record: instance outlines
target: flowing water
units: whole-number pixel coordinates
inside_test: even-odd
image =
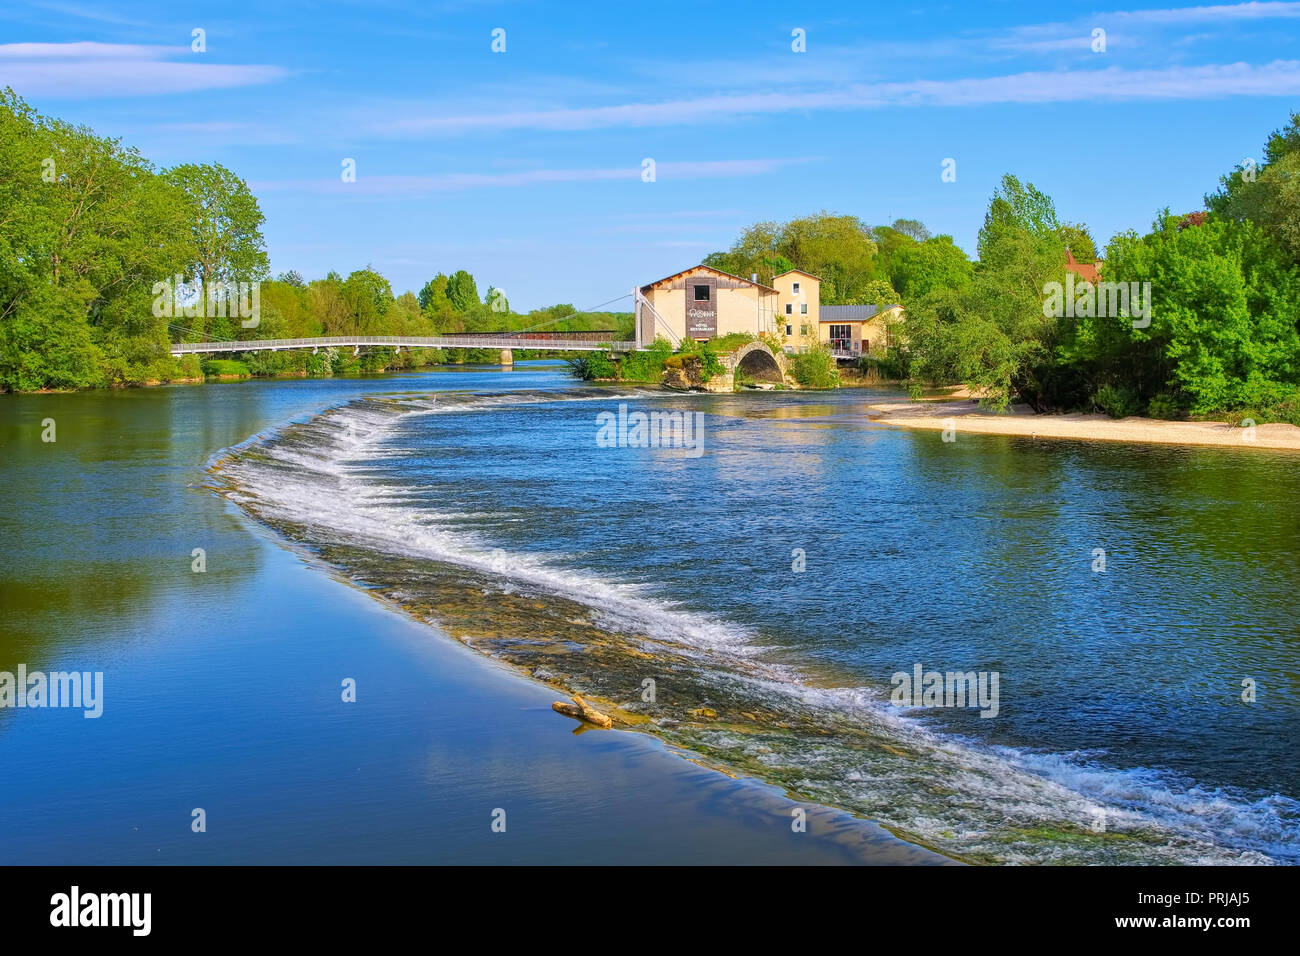
[[[259,435],[212,460],[212,486],[303,551],[482,652],[508,662],[558,689],[590,695],[628,725],[686,749],[713,766],[776,783],[792,795],[874,818],[904,838],[970,862],[1300,862],[1300,645],[1295,612],[1300,585],[1300,457],[1274,452],[1070,442],[902,431],[872,424],[867,405],[883,396],[865,391],[683,395],[644,389],[575,386],[557,372],[486,391],[455,387],[369,394]],[[598,415],[627,409],[703,412],[702,448],[603,447]],[[893,676],[932,671],[999,675],[997,710],[893,704]]]

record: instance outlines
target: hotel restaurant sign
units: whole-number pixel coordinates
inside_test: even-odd
[[[717,337],[717,285],[714,277],[693,276],[686,284],[686,325],[688,337],[697,339]]]

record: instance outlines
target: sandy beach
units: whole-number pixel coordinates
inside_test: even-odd
[[[879,423],[916,429],[937,430],[953,427],[956,434],[973,433],[1021,436],[1043,439],[1065,439],[1191,445],[1208,445],[1262,449],[1300,450],[1300,427],[1288,424],[1262,424],[1249,428],[1222,422],[1177,422],[1135,417],[1113,419],[1103,414],[1036,414],[1026,406],[1016,405],[1003,414],[980,408],[974,399],[956,401],[891,402],[869,405]]]

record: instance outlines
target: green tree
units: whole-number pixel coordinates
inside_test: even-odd
[[[911,219],[896,219],[890,228],[895,232],[902,234],[919,243],[923,243],[931,238],[930,232],[919,220]]]
[[[771,283],[773,276],[795,267],[820,277],[822,301],[829,303],[861,303],[864,287],[873,277],[872,266],[877,247],[869,229],[858,218],[822,212],[782,224],[766,220],[747,227],[728,252],[716,252],[704,257],[702,264],[745,278],[755,273],[761,283]]]
[[[1044,285],[1063,276],[1064,244],[1051,198],[1011,175],[1006,175],[991,201],[979,238],[979,264],[970,283],[962,288],[933,291],[909,305],[903,330],[910,353],[912,373],[920,380],[935,382],[963,382],[985,390],[984,404],[1001,408],[1017,397],[1039,411],[1061,406],[1076,386],[1067,370],[1063,373],[1054,360],[1054,350],[1063,330],[1063,320],[1044,316]]]
[[[907,300],[919,298],[935,290],[962,288],[971,280],[973,265],[963,250],[956,246],[950,236],[942,235],[920,242],[915,242],[900,246],[894,250],[888,264],[887,277],[894,288]]]
[[[860,304],[873,304],[881,306],[900,304],[901,298],[899,294],[887,280],[873,279],[867,282],[859,292]]]
[[[866,285],[873,278],[873,260],[876,253],[876,245],[868,228],[857,217],[836,215],[824,211],[818,214],[793,220],[782,228],[778,251],[797,267],[822,279],[822,301],[828,304],[863,303]]]
[[[428,310],[435,310],[437,304],[447,300],[447,293],[448,277],[442,273],[438,273],[423,286],[418,295],[418,302],[421,309]]]
[[[218,165],[183,164],[167,171],[163,176],[187,197],[185,209],[189,223],[190,261],[183,271],[187,279],[199,282],[205,292],[217,283],[259,282],[269,274],[268,259],[261,231],[264,218],[257,201],[244,181],[225,167]],[[181,319],[195,338],[229,339],[234,337],[235,322],[228,318],[205,319],[205,309],[200,307],[198,317]]]
[[[167,170],[164,175],[167,181],[181,189],[188,198],[193,261],[191,265],[196,277],[205,283],[218,280],[235,281],[258,281],[268,276],[268,262],[261,230],[265,218],[256,199],[243,179],[221,165],[183,164]]]
[[[1217,215],[1240,222],[1248,220],[1253,222],[1287,251],[1293,262],[1300,263],[1300,112],[1291,115],[1289,124],[1271,135],[1265,147],[1263,162],[1257,168],[1241,167],[1221,179],[1220,190],[1206,197],[1206,206]]]
[[[450,276],[447,282],[447,288],[446,295],[452,306],[457,312],[467,312],[480,302],[474,278],[471,274],[463,270],[459,270]]]
[[[343,281],[337,272],[331,271],[326,278],[309,283],[307,297],[309,311],[319,325],[324,336],[333,336],[355,333],[353,308],[343,295]]]
[[[9,89],[0,94],[0,387],[10,389],[67,388],[168,379],[177,369],[168,353],[167,318],[153,315],[153,285],[184,267],[188,253],[184,195],[158,176],[151,165],[135,151],[85,129],[41,117]]]
[[[484,302],[494,313],[503,314],[509,314],[509,302],[504,291],[491,285],[484,297]]]
[[[384,334],[384,323],[394,298],[390,282],[370,267],[352,272],[341,285],[340,292],[349,313],[353,334]]]
[[[1073,255],[1078,263],[1094,263],[1097,257],[1095,244],[1090,232],[1085,225],[1065,223],[1060,228],[1061,237],[1065,246]]]
[[[1145,237],[1130,232],[1115,237],[1107,250],[1107,280],[1151,284],[1150,325],[1135,327],[1129,316],[1083,318],[1061,347],[1062,360],[1079,368],[1093,396],[1105,389],[1126,391],[1140,408],[1156,400],[1202,415],[1243,408],[1265,408],[1291,399],[1300,383],[1300,273],[1285,250],[1257,224],[1213,216],[1198,226],[1187,228],[1182,218],[1164,210]]]

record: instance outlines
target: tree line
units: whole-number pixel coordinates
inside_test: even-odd
[[[580,313],[563,303],[523,315],[512,312],[503,293],[491,286],[481,298],[473,275],[463,270],[433,276],[418,293],[395,294],[388,280],[371,266],[310,281],[290,270],[271,279],[259,203],[245,182],[223,166],[187,164],[161,170],[123,142],[39,114],[8,88],[0,91],[0,391],[123,386],[197,378],[203,371],[197,356],[171,357],[171,342],[228,341],[358,334],[416,336],[543,327],[558,330],[618,329],[616,337],[631,338],[631,316],[617,313]],[[322,374],[413,367],[451,359],[476,360],[474,350],[378,350],[363,355],[293,352],[245,354],[240,361],[218,360],[223,372],[233,365],[252,374]],[[210,308],[202,291],[224,283],[233,288],[257,283],[257,319],[245,319],[236,308]]]

